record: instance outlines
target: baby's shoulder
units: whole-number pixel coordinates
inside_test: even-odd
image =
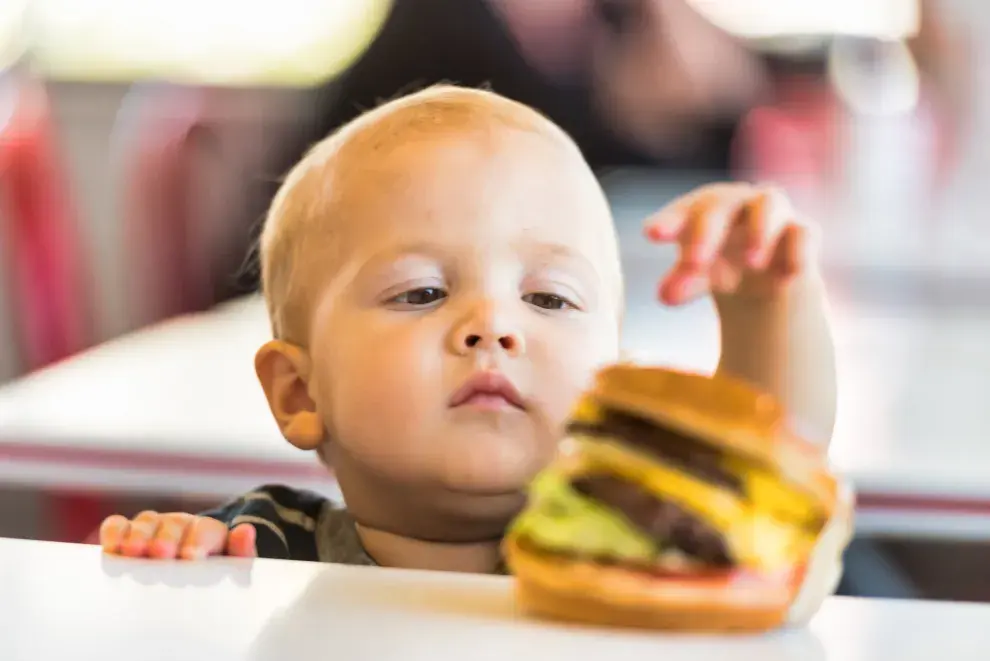
[[[354,519],[344,505],[315,492],[280,485],[269,484],[257,488],[216,509],[202,514],[222,521],[232,528],[243,523],[253,524],[257,532],[257,548],[259,557],[328,562],[355,565],[376,565],[361,544]]]
[[[232,529],[237,526],[245,523],[253,525],[257,532],[257,549],[260,557],[318,561],[316,538],[317,527],[328,511],[336,510],[328,498],[316,493],[280,485],[269,484],[261,486],[201,515],[219,520]]]
[[[268,484],[256,488],[228,502],[216,510],[252,514],[274,519],[282,519],[289,523],[293,523],[312,529],[316,519],[330,502],[325,496],[309,491],[296,489],[282,485]]]
[[[356,522],[351,514],[342,503],[337,503],[327,500],[324,505],[318,518],[315,531],[315,538],[319,559],[324,562],[353,565],[378,566],[365,550],[358,534]]]

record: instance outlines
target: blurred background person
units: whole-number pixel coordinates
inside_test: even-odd
[[[319,89],[314,96],[313,120],[290,126],[277,151],[267,154],[262,182],[250,190],[251,201],[228,229],[232,238],[217,268],[228,273],[249,249],[254,236],[245,229],[257,224],[274,192],[277,179],[312,144],[359,113],[387,99],[439,82],[486,87],[539,109],[571,133],[596,171],[633,167],[673,173],[700,172],[711,179],[750,174],[784,180],[811,169],[817,186],[834,169],[838,105],[828,85],[828,38],[802,48],[756,48],[767,45],[725,30],[687,0],[394,0],[386,22],[370,46],[348,70]],[[926,1],[922,28],[914,42],[927,75],[950,102],[958,100],[958,48],[937,7]],[[755,146],[744,129],[753,109],[770,106],[802,119],[812,116],[811,126],[788,132],[796,123],[772,122],[757,133]],[[215,295],[221,300],[255,287],[251,276],[236,285],[221,286]]]
[[[760,62],[741,41],[711,24],[683,0],[558,0],[550,3],[521,0],[396,0],[383,30],[356,64],[322,93],[317,125],[301,137],[305,145],[366,109],[409,90],[444,81],[470,86],[486,86],[542,110],[574,135],[594,166],[644,164],[725,169],[730,128],[742,112],[759,98],[765,82]]]
[[[168,314],[200,308],[252,291],[257,285],[250,268],[238,273],[252,247],[256,229],[283,173],[314,143],[360,113],[398,95],[440,82],[488,88],[541,110],[571,134],[595,169],[636,166],[675,171],[701,171],[727,177],[735,129],[745,112],[768,94],[767,62],[739,38],[712,24],[685,0],[393,0],[375,38],[351,66],[314,89],[306,99],[307,109],[267,139],[272,148],[251,151],[244,146],[254,138],[243,134],[223,163],[225,147],[210,140],[210,130],[193,132],[187,143],[199,163],[220,163],[207,177],[219,176],[229,193],[217,196],[203,181],[186,183],[200,199],[223,199],[223,207],[210,206],[207,247],[187,248],[206,255],[207,267],[183,265],[169,279],[178,291],[198,288],[183,281],[193,277],[211,282],[201,295],[175,293]],[[164,126],[209,104],[210,91],[165,88],[132,93],[120,127],[137,114],[161,114]],[[179,194],[165,183],[173,180],[154,173],[147,178],[148,186],[138,192],[141,207],[162,199],[160,207],[175,208]],[[234,181],[217,170],[247,172],[250,181]],[[167,256],[169,242],[157,238],[153,241]],[[122,140],[125,150],[138,140]]]
[[[234,238],[218,268],[229,273],[236,261],[249,250],[253,235],[243,230],[257,223],[274,192],[276,179],[313,143],[359,113],[395,96],[439,82],[489,88],[539,109],[571,134],[595,169],[632,165],[728,174],[733,133],[741,116],[768,92],[767,64],[741,40],[714,25],[683,0],[556,0],[548,3],[525,0],[395,0],[380,33],[358,60],[339,78],[329,81],[315,96],[314,120],[290,128],[282,147],[265,165],[265,181],[251,191],[252,201],[230,228]],[[242,293],[256,284],[250,275],[235,286],[217,291],[221,299]]]

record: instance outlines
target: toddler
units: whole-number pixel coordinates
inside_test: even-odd
[[[532,109],[489,92],[440,85],[388,103],[361,116],[314,147],[289,174],[270,207],[260,244],[263,289],[274,337],[256,353],[256,371],[274,417],[288,443],[321,457],[336,475],[347,507],[285,486],[266,486],[205,514],[143,512],[132,520],[112,515],[100,528],[103,550],[130,556],[195,559],[221,554],[471,572],[501,571],[499,542],[506,525],[523,506],[527,483],[552,457],[570,408],[599,366],[618,360],[624,291],[610,205],[577,147],[563,131]],[[829,439],[834,413],[834,368],[823,290],[806,230],[777,191],[740,184],[719,184],[698,189],[647,220],[647,238],[679,245],[679,260],[660,285],[659,298],[676,305],[711,292],[718,308],[723,341],[719,368],[777,394],[798,421]]]

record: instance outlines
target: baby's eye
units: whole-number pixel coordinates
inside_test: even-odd
[[[424,306],[434,303],[447,297],[447,292],[442,289],[434,287],[423,287],[404,292],[390,299],[389,303],[399,304],[413,306]]]
[[[543,309],[551,310],[576,309],[576,306],[569,301],[558,295],[542,292],[526,294],[523,298],[524,301],[530,304]]]

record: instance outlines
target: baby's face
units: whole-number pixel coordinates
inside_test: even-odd
[[[496,145],[461,137],[414,141],[367,165],[346,192],[346,216],[335,220],[338,261],[334,275],[317,300],[310,328],[311,392],[328,428],[331,460],[340,471],[354,470],[434,499],[460,500],[470,510],[473,500],[512,503],[531,477],[550,460],[567,413],[599,365],[617,359],[621,283],[610,211],[593,176],[576,153],[542,136],[506,131]],[[339,476],[346,495],[347,475]]]

